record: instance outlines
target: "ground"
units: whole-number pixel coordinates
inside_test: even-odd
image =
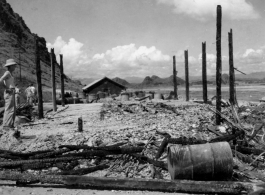
[[[1,137],[0,148],[21,152],[29,152],[56,148],[61,145],[87,145],[92,146],[101,143],[111,144],[122,140],[126,140],[132,142],[141,142],[146,143],[151,135],[155,132],[155,129],[161,130],[165,130],[173,136],[182,135],[199,136],[189,128],[197,128],[201,122],[207,119],[210,119],[212,115],[204,107],[197,104],[171,100],[172,101],[163,101],[163,103],[178,106],[178,114],[168,111],[168,113],[160,112],[153,114],[141,110],[143,106],[140,106],[139,102],[127,102],[122,105],[134,105],[135,113],[130,113],[126,110],[126,106],[120,111],[120,103],[108,110],[108,106],[103,108],[103,103],[85,104],[72,104],[65,107],[58,106],[58,112],[48,112],[43,119],[19,125],[19,129],[23,138],[22,140],[10,139],[10,135],[5,135]],[[161,194],[161,192],[125,191],[116,191],[69,189],[62,187],[40,186],[32,185],[29,187],[18,187],[12,182],[0,181],[0,194],[18,194],[22,195],[31,194],[62,194],[66,195],[99,194],[105,195],[118,194]],[[135,174],[135,178],[147,178],[151,179],[151,174],[148,166],[139,173]],[[82,117],[83,123],[83,132],[78,132],[78,118]],[[147,101],[142,105],[154,105],[160,103],[155,101]],[[89,175],[91,176],[100,176],[107,172],[102,171]],[[53,107],[51,104],[45,104],[45,112]],[[113,173],[109,176],[118,176],[124,177],[124,175]],[[168,173],[164,173],[164,179],[170,179]],[[103,109],[105,113],[102,120],[100,114]],[[158,141],[162,142],[162,136]],[[166,195],[171,193],[162,193]],[[117,109],[114,112],[113,108]],[[203,137],[207,139],[210,137]],[[187,109],[189,107],[192,109]]]

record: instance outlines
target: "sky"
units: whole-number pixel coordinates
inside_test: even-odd
[[[63,54],[65,74],[74,78],[101,78],[105,76],[112,78],[117,77],[123,78],[132,76],[141,77],[156,75],[162,77],[172,76],[173,66],[173,56],[176,56],[176,65],[178,76],[183,77],[185,73],[184,60],[184,50],[188,50],[189,60],[189,75],[199,77],[202,73],[202,62],[201,58],[202,48],[202,42],[206,42],[207,62],[207,75],[214,75],[216,71],[216,5],[222,5],[222,73],[228,73],[229,68],[228,59],[228,32],[232,29],[233,35],[234,67],[246,73],[265,71],[265,0],[259,0],[6,0],[11,6],[15,12],[22,16],[26,24],[33,32],[46,39],[48,51],[53,47],[59,63],[59,54]]]

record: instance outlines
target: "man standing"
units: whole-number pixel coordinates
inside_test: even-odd
[[[4,92],[5,108],[3,120],[3,130],[7,130],[14,129],[15,113],[16,112],[15,107],[15,93],[14,74],[13,76],[17,64],[14,59],[8,59],[5,64],[4,66],[8,69],[0,79],[0,84],[4,86],[2,87],[6,90]]]

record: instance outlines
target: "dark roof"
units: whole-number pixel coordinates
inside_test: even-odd
[[[126,88],[126,87],[112,80],[107,77],[102,77],[104,78],[100,79],[94,81],[81,89],[86,90],[87,90],[96,84],[104,80],[108,80],[110,82],[115,83],[113,84],[117,85],[122,88]]]

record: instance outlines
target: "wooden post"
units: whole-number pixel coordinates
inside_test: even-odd
[[[43,110],[43,102],[42,89],[41,72],[40,61],[39,52],[38,41],[38,37],[35,37],[35,55],[36,71],[37,82],[38,96],[38,115],[39,119],[45,118],[44,117]]]
[[[53,107],[53,111],[55,112],[57,111],[56,100],[56,92],[55,77],[55,65],[53,57],[54,57],[54,48],[51,48],[50,59],[51,57],[51,74],[52,80],[51,78],[52,84],[52,95]]]
[[[220,112],[221,112],[221,91],[222,73],[222,65],[221,46],[221,34],[222,16],[222,8],[219,4],[217,7],[217,23],[216,42],[216,53],[217,51],[216,58],[216,98],[217,96],[216,103],[216,110]],[[221,121],[221,119],[220,115],[216,114],[216,125],[220,125]]]
[[[64,75],[63,60],[63,56],[64,55],[60,54],[60,66],[61,80],[61,104],[64,108],[65,104],[65,99],[64,84]]]
[[[79,117],[78,120],[78,130],[79,132],[83,132],[83,122],[82,117]]]
[[[20,75],[20,81],[22,81],[21,74],[21,47],[20,49],[21,45],[19,45],[19,61]]]
[[[205,103],[209,102],[206,100],[208,100],[207,93],[207,75],[206,60],[206,42],[203,42],[202,45],[202,77],[203,93],[203,99],[204,103]]]
[[[173,56],[173,77],[174,91],[174,98],[175,100],[178,99],[177,90],[177,80],[176,65],[175,56]]]
[[[185,59],[185,73],[186,87],[186,101],[189,101],[189,75],[188,60],[188,50],[186,50],[184,51]]]
[[[233,106],[236,102],[235,97],[236,97],[235,93],[235,89],[234,85],[235,79],[234,67],[233,58],[233,40],[232,29],[230,29],[230,34],[228,31],[229,45],[229,85],[230,89],[229,87],[230,97],[230,102]]]

